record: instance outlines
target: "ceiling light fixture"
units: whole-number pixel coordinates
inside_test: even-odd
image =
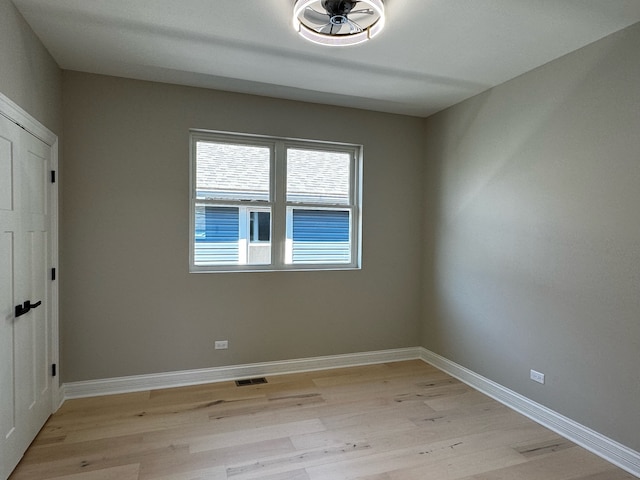
[[[296,0],[293,15],[293,27],[304,38],[315,43],[332,46],[343,46],[359,44],[376,36],[383,29],[385,21],[383,0]]]

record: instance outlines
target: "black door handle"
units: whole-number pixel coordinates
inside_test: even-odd
[[[28,300],[26,301],[25,301],[23,305],[19,305],[15,306],[15,317],[17,318],[27,313],[32,309],[36,308],[42,304],[42,301],[39,301],[33,304]]]
[[[16,305],[15,308],[15,317],[17,318],[29,312],[31,308],[30,302],[25,302],[24,305]]]

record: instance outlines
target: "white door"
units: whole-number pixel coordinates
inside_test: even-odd
[[[50,270],[49,197],[50,147],[0,114],[0,479],[6,479],[44,423],[51,412],[50,339],[50,318],[51,286]]]

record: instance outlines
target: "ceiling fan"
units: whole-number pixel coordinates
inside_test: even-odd
[[[296,0],[294,7],[293,24],[296,31],[306,39],[319,44],[336,46],[353,45],[369,40],[379,33],[384,25],[384,6],[382,0]]]

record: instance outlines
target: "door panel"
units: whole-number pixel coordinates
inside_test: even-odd
[[[23,201],[25,202],[23,209],[25,212],[42,215],[46,214],[46,173],[47,161],[45,157],[46,153],[42,147],[47,147],[43,143],[31,136],[28,140],[27,148],[28,154],[21,164],[24,166],[23,186]]]
[[[2,448],[0,448],[0,461],[4,464],[10,457],[15,457],[18,451],[16,431],[15,386],[13,381],[14,375],[14,315],[14,290],[12,274],[14,269],[14,233],[3,231],[0,234],[0,439]],[[0,471],[0,479],[4,472]]]
[[[1,189],[0,197],[0,383],[0,479],[8,475],[7,468],[16,463],[15,458],[21,455],[20,429],[17,404],[18,400],[15,380],[16,336],[15,299],[18,295],[16,284],[18,280],[15,275],[16,269],[17,250],[20,244],[18,237],[19,215],[16,211],[18,196],[16,181],[17,174],[14,163],[14,156],[17,140],[14,129],[9,121],[0,116],[0,171],[4,174],[0,178]]]
[[[11,211],[13,208],[13,169],[12,144],[11,140],[0,135],[0,210],[4,210]]]
[[[51,412],[50,341],[50,314],[51,282],[47,275],[51,256],[48,212],[50,147],[0,115],[0,185],[3,189],[0,198],[0,400],[0,480],[7,478]],[[18,315],[15,306],[23,306],[28,301],[34,306]]]
[[[33,377],[35,401],[33,407],[32,419],[34,423],[34,436],[38,432],[50,413],[49,391],[51,383],[50,375],[49,332],[48,311],[49,299],[47,293],[47,285],[50,280],[47,277],[48,266],[47,231],[38,231],[36,232],[28,232],[27,236],[30,240],[27,244],[30,248],[29,256],[31,265],[28,289],[33,303],[42,302],[39,306],[31,310],[29,314],[29,320],[32,324],[32,336],[31,341],[34,346],[33,356],[30,360],[33,366]]]

